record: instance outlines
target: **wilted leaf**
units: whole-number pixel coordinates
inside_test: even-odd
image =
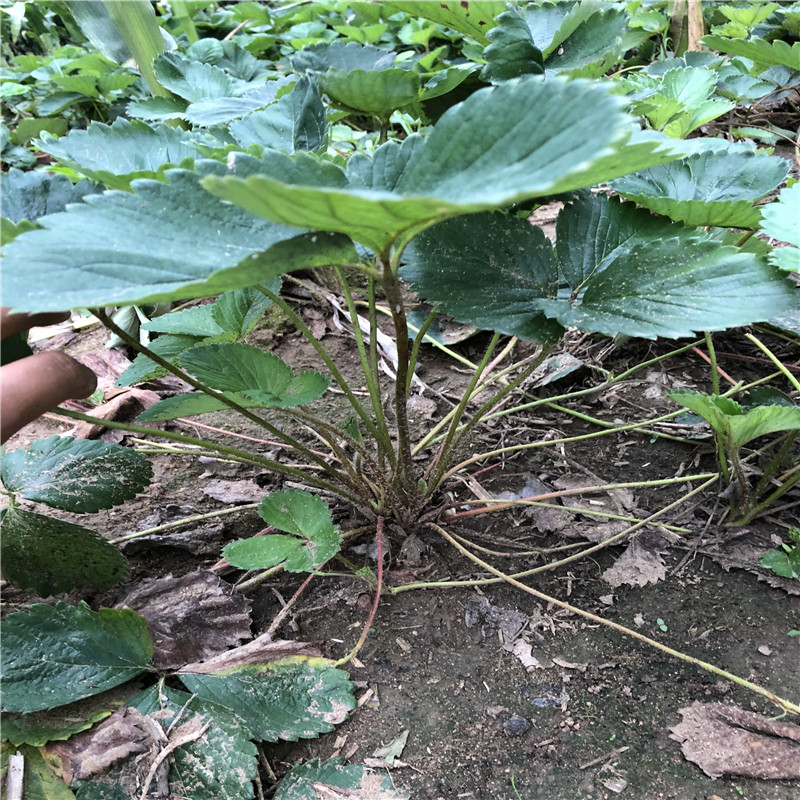
[[[145,753],[157,743],[153,736],[152,723],[135,709],[126,707],[116,711],[113,715],[90,730],[71,737],[68,742],[55,744],[49,748],[49,752],[61,759],[64,778],[68,784],[75,780],[84,780],[105,773],[113,767],[134,755]]]
[[[200,569],[177,578],[169,577],[143,580],[116,605],[120,608],[131,608],[146,620],[154,649],[153,664],[159,670],[173,669],[191,662],[205,660],[238,645],[241,640],[253,638],[250,632],[250,604],[242,595],[232,592],[232,587],[222,581],[212,572]]]
[[[131,449],[112,444],[53,436],[32,443],[28,448],[15,450],[5,455],[0,466],[0,475],[6,489],[17,493],[29,500],[74,513],[90,513],[113,507],[131,499],[148,486],[152,477],[152,467],[147,457]]]
[[[98,533],[82,526],[15,507],[6,510],[2,517],[2,532],[0,538],[3,577],[21,588],[32,588],[43,597],[80,588],[107,589],[119,582],[127,575],[129,568],[127,560],[117,548]]]
[[[666,575],[666,568],[660,554],[664,544],[657,534],[644,540],[641,535],[631,540],[623,554],[617,558],[613,566],[603,572],[603,579],[615,588],[625,584],[632,586],[643,586],[663,580]]]
[[[121,686],[70,704],[23,715],[3,712],[2,721],[2,738],[16,746],[25,743],[40,748],[50,742],[68,739],[75,734],[88,729],[96,723],[105,719],[122,706],[130,694],[129,687]]]
[[[741,775],[754,778],[795,780],[800,779],[800,727],[790,722],[773,720],[739,708],[718,703],[705,703],[695,702],[690,706],[678,710],[684,721],[670,728],[670,738],[680,742],[684,757],[698,765],[711,779],[724,775]]]
[[[103,609],[94,613],[84,602],[75,607],[59,601],[55,606],[36,604],[31,606],[28,613],[14,613],[5,617],[2,644],[3,691],[3,710],[27,713],[67,704],[117,686],[147,670],[153,652],[145,621],[131,610]]]

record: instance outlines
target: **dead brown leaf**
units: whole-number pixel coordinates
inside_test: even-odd
[[[161,397],[156,392],[133,388],[127,388],[114,395],[111,399],[86,413],[90,416],[111,421],[129,421],[135,419],[142,411],[160,401]],[[108,429],[101,425],[83,421],[76,424],[71,434],[75,439],[89,439],[98,438],[104,441],[117,443],[127,435],[125,431]]]
[[[250,604],[243,596],[231,593],[231,587],[208,570],[197,570],[181,577],[144,580],[119,603],[117,607],[128,606],[145,618],[154,644],[154,665],[159,669],[173,669],[188,663],[212,657],[236,645],[243,639],[250,639]]]
[[[690,761],[698,765],[709,777],[716,778],[727,774],[766,779],[800,779],[800,727],[792,723],[777,721],[739,708],[718,703],[705,703],[695,702],[689,707],[678,710],[684,721],[670,728],[670,737],[681,743],[683,754]]]
[[[251,642],[228,651],[203,662],[186,664],[179,672],[184,673],[207,674],[235,669],[254,664],[263,664],[284,658],[300,656],[321,657],[321,652],[313,646],[303,642],[280,640],[271,641],[271,634],[263,634]]]
[[[113,767],[134,755],[145,753],[156,743],[150,721],[138,711],[127,706],[117,711],[108,718],[88,731],[73,736],[67,741],[48,745],[48,752],[61,759],[63,778],[68,785],[74,779],[83,780],[106,773]]]
[[[203,493],[212,498],[224,503],[246,503],[259,502],[265,495],[265,491],[252,480],[240,480],[236,481],[216,479],[209,481],[203,489]]]
[[[625,584],[633,586],[643,586],[663,580],[666,575],[666,568],[660,554],[661,541],[659,537],[648,537],[640,536],[631,540],[625,551],[610,568],[603,573],[604,580],[615,588]],[[655,547],[649,546],[655,543]]]

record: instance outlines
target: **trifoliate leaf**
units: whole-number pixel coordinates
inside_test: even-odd
[[[119,549],[94,531],[73,523],[17,508],[10,508],[4,513],[0,538],[0,551],[2,555],[2,576],[22,588],[31,588],[44,597],[80,588],[107,589],[122,580],[128,573],[128,562]]]
[[[269,524],[291,535],[269,534],[229,543],[223,550],[223,556],[233,565],[243,569],[265,569],[284,562],[284,570],[291,572],[308,572],[319,568],[339,551],[341,543],[340,529],[333,524],[330,509],[320,497],[298,489],[270,493],[259,505],[259,515]]]
[[[6,488],[30,500],[75,513],[90,513],[113,507],[131,499],[148,486],[152,477],[152,467],[146,456],[120,445],[88,440],[75,440],[69,437],[52,436],[32,443],[27,449],[17,449],[6,455],[0,467],[0,476]]]
[[[762,212],[752,204],[785,181],[789,165],[784,159],[763,154],[746,145],[729,145],[692,155],[687,158],[620,178],[611,183],[611,188],[623,196],[655,212],[692,226],[715,226],[753,228],[758,225]],[[799,230],[796,221],[800,216],[800,207],[795,220],[794,231]]]
[[[223,673],[179,672],[178,676],[185,686],[202,701],[221,706],[233,712],[243,723],[254,738],[274,742],[279,740],[294,741],[300,738],[312,738],[333,729],[334,725],[343,721],[347,713],[354,708],[353,685],[344,671],[334,668],[328,660],[321,658],[297,656],[277,660],[263,665],[252,665],[227,670]]]
[[[249,173],[260,162],[240,153],[229,171],[223,164],[206,160],[196,165],[200,174],[179,170],[168,172],[168,184],[147,180],[135,183],[133,192],[110,192],[92,197],[62,213],[40,219],[44,229],[21,235],[5,249],[3,303],[30,312],[192,298],[267,282],[285,272],[317,265],[352,263],[358,261],[350,241],[320,233],[311,234],[254,218],[238,208],[214,198],[197,185],[201,174]]]
[[[794,304],[793,288],[777,271],[754,255],[720,245],[711,235],[695,231],[602,196],[572,202],[559,214],[555,254],[540,231],[526,221],[500,215],[471,216],[448,221],[418,236],[405,253],[408,263],[401,273],[421,294],[461,321],[540,341],[552,337],[559,329],[543,328],[542,315],[565,326],[610,335],[624,334],[646,338],[687,336],[696,330],[717,330],[766,319]],[[476,257],[476,253],[488,253],[489,257]]]
[[[31,606],[28,613],[14,613],[6,616],[2,640],[3,710],[24,713],[57,707],[94,695],[121,684],[147,670],[152,654],[152,645],[144,620],[132,611],[105,609],[95,612],[84,603],[74,606],[59,601],[55,606],[36,604]]]

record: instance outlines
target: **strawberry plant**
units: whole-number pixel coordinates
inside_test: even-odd
[[[120,382],[127,385],[171,373],[192,388],[148,407],[135,423],[103,423],[169,441],[177,453],[215,455],[271,471],[356,509],[377,537],[377,573],[364,576],[377,591],[362,644],[382,590],[383,530],[428,526],[486,570],[539,597],[548,597],[488,565],[450,535],[443,486],[452,475],[487,454],[464,455],[472,433],[522,392],[525,409],[545,401],[529,394],[531,385],[569,328],[600,336],[677,339],[764,321],[791,329],[797,312],[794,248],[775,248],[750,237],[761,230],[796,246],[788,216],[795,200],[794,186],[762,205],[786,180],[789,164],[748,144],[684,138],[734,107],[734,101],[716,96],[718,56],[656,66],[633,78],[599,81],[665,27],[642,18],[632,30],[625,9],[544,4],[508,9],[502,3],[439,3],[387,2],[379,10],[358,6],[364,25],[339,24],[336,4],[325,4],[323,23],[310,7],[272,8],[250,3],[202,12],[195,31],[235,28],[240,18],[254,21],[237,42],[204,37],[139,64],[154,97],[133,99],[128,116],[37,141],[57,174],[19,187],[17,206],[28,209],[62,177],[90,179],[106,188],[53,213],[11,219],[16,238],[4,247],[3,303],[28,312],[85,308],[139,354]],[[227,562],[243,570],[316,571],[337,553],[342,536],[320,496],[289,488],[265,497],[258,513],[280,533],[234,542],[223,551]],[[488,346],[472,369],[463,398],[438,422],[422,432],[409,422],[418,364],[438,312],[489,332]],[[341,311],[351,321],[361,374],[355,381],[346,374],[280,289],[283,280],[325,297],[306,276],[332,272]],[[7,663],[19,690],[5,710],[28,714],[85,697],[61,694],[32,709],[25,648],[61,613],[78,629],[101,625],[87,608],[34,606],[29,636],[17,617]],[[149,424],[224,410],[244,416],[292,455],[292,462]],[[294,324],[318,357],[317,369],[302,370],[245,340],[268,305]],[[217,702],[247,729],[244,739],[273,737],[252,725],[229,672],[214,679],[177,676],[198,699],[195,734],[204,723],[205,703]],[[42,460],[82,447],[49,441],[13,458],[2,474],[7,490],[46,503],[31,487]],[[201,300],[218,299],[158,317],[144,326],[158,337],[147,347],[115,323],[106,307]],[[722,440],[722,472],[751,437],[734,432],[734,400],[674,398],[711,420]],[[150,670],[147,635],[135,617],[121,610],[108,616],[138,648],[125,679]],[[181,689],[140,694],[129,706],[146,715],[159,704],[174,716],[187,699]],[[554,200],[562,202],[554,241],[528,219],[535,207]],[[333,420],[313,405],[333,387],[343,394],[348,410]],[[343,779],[334,786],[365,792],[362,772],[344,775],[337,762],[312,767]],[[436,309],[417,325],[410,314],[423,300]],[[739,682],[791,710],[798,706],[738,678]],[[533,355],[513,360],[518,341],[530,342]],[[718,478],[708,473],[680,479],[703,482],[697,492]],[[794,430],[784,417],[764,430]],[[301,787],[313,779],[303,772],[288,782]],[[61,535],[44,527],[44,548]],[[624,536],[656,520],[632,521]],[[44,660],[63,642],[47,639]],[[88,664],[105,658],[90,646]],[[613,386],[622,376],[607,375],[602,388]],[[683,655],[637,634],[672,655]],[[390,320],[389,338],[378,324]],[[258,658],[249,664],[264,677]]]

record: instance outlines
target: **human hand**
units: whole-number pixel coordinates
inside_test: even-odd
[[[83,398],[93,394],[97,384],[97,378],[92,371],[64,353],[56,351],[46,351],[5,364],[0,371],[0,442],[4,442],[17,431],[68,398]],[[55,324],[69,318],[69,313],[12,314],[8,308],[0,308],[0,339],[4,339],[31,327]]]

